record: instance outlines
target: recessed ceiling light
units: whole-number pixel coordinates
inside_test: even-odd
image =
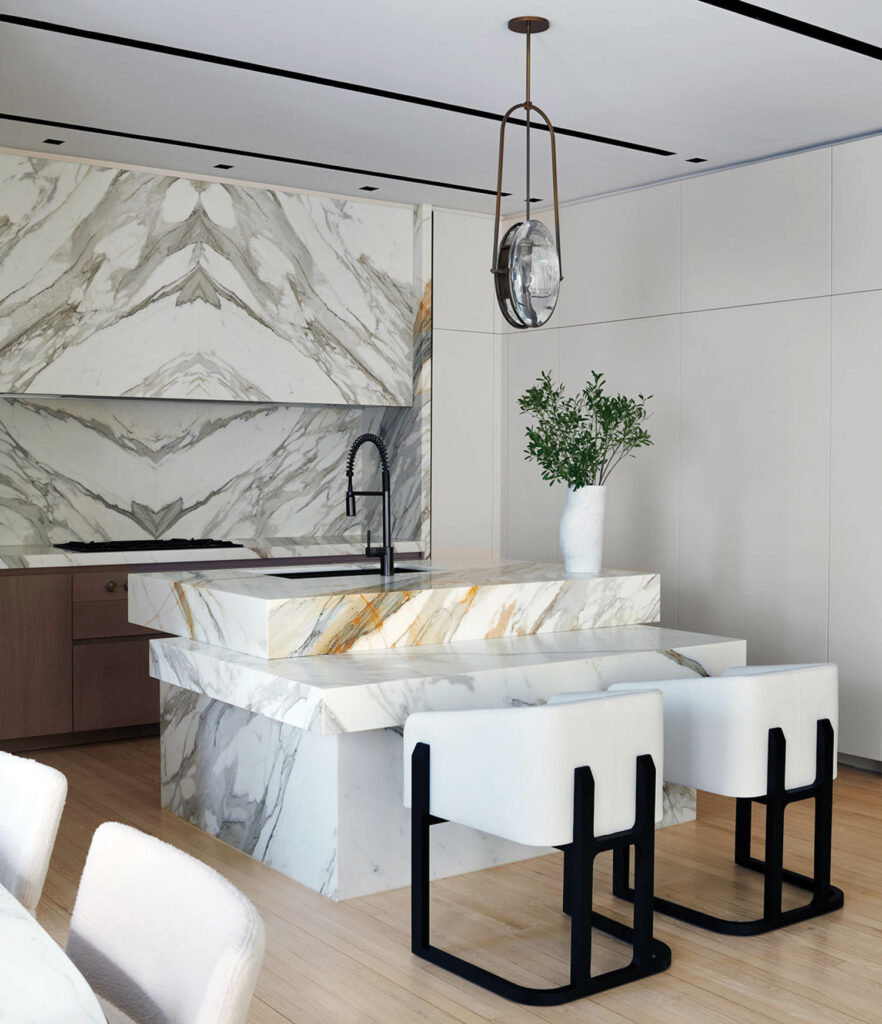
[[[44,144],[54,145],[55,146],[59,146],[63,144],[64,140],[57,139],[51,138],[47,138],[43,140]]]
[[[691,158],[687,158],[686,162],[698,164],[697,163],[707,162],[707,158],[695,157]]]
[[[366,185],[359,188],[363,191],[368,191],[370,192],[378,190],[377,186]]]
[[[224,163],[218,163],[213,166],[217,169],[228,170],[233,168],[233,165],[228,164]]]

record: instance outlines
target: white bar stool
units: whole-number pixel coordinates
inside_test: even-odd
[[[653,886],[655,822],[661,815],[662,699],[658,691],[639,694],[594,694],[572,707],[536,707],[420,713],[409,716],[404,727],[404,803],[412,809],[412,951],[417,955],[505,998],[532,1005],[553,1005],[571,1001],[665,970],[670,965],[670,948],[653,937]],[[430,826],[449,820],[526,845],[561,848],[565,854],[565,908],[571,907],[570,983],[556,988],[536,989],[517,984],[429,943]],[[635,902],[633,928],[593,911],[593,861],[601,851],[626,849],[635,846]],[[628,966],[591,976],[591,931],[592,925],[633,946],[633,958]]]
[[[835,664],[736,667],[717,677],[616,684],[608,692],[660,690],[664,696],[665,780],[736,799],[734,863],[764,875],[763,916],[749,921],[724,919],[657,896],[654,903],[656,911],[715,932],[734,935],[760,934],[838,910],[845,900],[841,890],[830,884],[831,868],[833,780],[836,776],[838,713],[838,674]],[[815,800],[813,876],[808,876],[783,868],[785,810],[789,804],[806,799]],[[765,805],[765,857],[761,860],[750,855],[752,803]],[[634,890],[630,888],[628,850],[614,853],[614,894],[634,900]],[[783,881],[812,893],[808,904],[788,910],[781,909]],[[560,694],[554,703],[580,699],[578,694]]]

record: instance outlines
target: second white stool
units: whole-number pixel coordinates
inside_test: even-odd
[[[670,963],[670,948],[653,937],[653,886],[655,822],[661,815],[662,699],[658,691],[639,694],[594,694],[573,707],[536,707],[420,713],[409,716],[404,726],[405,805],[412,807],[412,951],[418,956],[511,1000],[536,1005],[552,1005],[587,996],[666,969]],[[513,982],[431,944],[429,928],[430,826],[448,820],[526,845],[561,848],[565,854],[565,907],[571,911],[570,979],[567,985],[544,989],[530,988]],[[593,911],[593,860],[601,851],[629,849],[635,847],[635,903],[633,928]],[[591,930],[594,926],[633,946],[630,965],[598,975],[591,976]]]
[[[738,667],[716,677],[615,684],[608,692],[637,692],[660,689],[664,696],[665,780],[736,799],[735,863],[764,875],[763,916],[749,921],[724,919],[657,896],[654,907],[661,913],[716,932],[735,935],[751,935],[767,932],[839,909],[845,900],[842,891],[831,884],[832,804],[836,765],[838,717],[838,674],[835,664]],[[811,877],[783,868],[784,812],[789,804],[808,799],[815,800],[813,870]],[[761,860],[750,855],[752,803],[765,805],[765,857]],[[633,900],[635,891],[630,888],[628,850],[614,853],[614,894]],[[789,910],[782,909],[782,885],[784,881],[812,893],[810,902]],[[582,699],[582,694],[561,694],[551,699],[556,704]]]

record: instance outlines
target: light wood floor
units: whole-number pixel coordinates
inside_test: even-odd
[[[846,892],[845,910],[771,935],[742,939],[715,936],[657,917],[656,933],[673,947],[673,964],[669,972],[587,1000],[552,1009],[533,1009],[506,1002],[413,957],[409,950],[409,889],[334,904],[158,809],[159,740],[147,739],[44,752],[36,756],[67,774],[70,791],[38,918],[60,943],[65,940],[76,888],[93,830],[104,820],[121,820],[170,842],[216,867],[255,902],[267,925],[267,953],[249,1020],[253,1024],[335,1024],[421,1022],[470,1024],[545,1021],[602,1024],[760,1024],[771,1021],[822,1024],[880,1023],[882,1008],[882,779],[843,768],[835,792],[834,879]],[[559,911],[562,856],[553,855],[435,883],[433,889],[433,941],[516,979],[537,985],[562,984],[566,979],[568,920]],[[692,886],[708,909],[729,908],[734,915],[755,916],[760,880],[731,866],[733,801],[703,796],[699,805],[700,821],[658,832],[657,891],[683,898]],[[810,871],[810,809],[798,804],[788,811],[788,856],[793,868]],[[627,909],[609,896],[609,862],[598,861],[596,903],[627,919]],[[600,936],[596,948],[596,971],[624,960],[622,947]]]

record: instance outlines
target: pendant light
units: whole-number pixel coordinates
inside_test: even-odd
[[[492,271],[494,275],[498,304],[507,322],[516,328],[539,327],[549,320],[556,306],[562,279],[561,265],[555,132],[547,115],[531,101],[530,80],[531,36],[548,30],[550,24],[547,19],[534,16],[512,18],[508,23],[509,30],[526,36],[526,93],[524,102],[513,105],[501,119]],[[522,108],[526,115],[526,219],[509,228],[500,244],[499,240],[505,131],[512,114]],[[531,218],[530,160],[531,156],[531,115],[534,110],[547,124],[550,139],[555,231],[554,239],[543,222]]]

